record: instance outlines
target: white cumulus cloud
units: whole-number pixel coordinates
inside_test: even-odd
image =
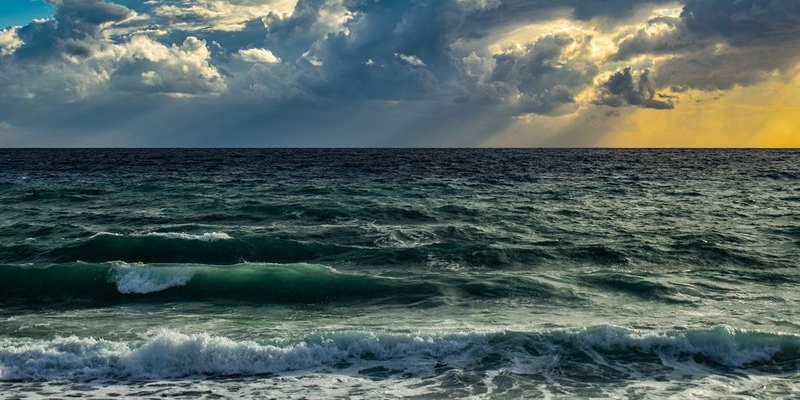
[[[279,63],[281,60],[277,57],[269,50],[261,48],[251,48],[247,49],[240,49],[238,52],[238,56],[243,60],[248,62],[257,63],[261,63],[270,64]]]
[[[424,62],[419,58],[416,56],[397,53],[395,53],[395,56],[405,62],[413,66],[423,67],[426,66],[425,62]]]
[[[118,88],[124,90],[144,91],[179,96],[189,96],[221,93],[227,88],[223,78],[218,69],[210,63],[211,54],[205,41],[189,35],[180,45],[174,44],[167,46],[143,35],[137,35],[132,38],[130,42],[124,45],[126,56],[116,74]]]
[[[11,54],[17,49],[23,45],[23,41],[18,37],[17,32],[19,29],[19,27],[13,27],[1,30],[0,31],[0,56],[3,56]]]

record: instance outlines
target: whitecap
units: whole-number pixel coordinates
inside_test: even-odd
[[[229,240],[234,238],[224,232],[205,232],[201,234],[193,234],[182,232],[149,232],[142,234],[130,234],[128,235],[117,233],[102,231],[94,234],[89,238],[92,239],[99,237],[106,236],[123,237],[121,236],[136,237],[159,237],[168,239],[185,240],[193,240],[211,243],[221,240]]]
[[[192,279],[193,271],[185,267],[163,267],[159,268],[149,267],[144,264],[137,263],[133,264],[118,261],[113,263],[113,270],[110,280],[116,284],[117,289],[120,293],[133,294],[131,293],[143,294],[161,291],[173,287],[183,286]]]
[[[161,237],[169,239],[194,240],[206,242],[215,242],[221,240],[229,240],[233,238],[225,232],[207,232],[200,234],[192,234],[181,232],[149,232],[142,236],[152,236]]]
[[[120,236],[124,236],[124,235],[117,233],[110,232],[104,231],[100,231],[90,236],[90,239],[92,239],[103,236],[115,236],[119,237]]]

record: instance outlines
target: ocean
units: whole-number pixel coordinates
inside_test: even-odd
[[[0,398],[126,397],[231,398],[800,398],[800,150],[396,149],[0,149]]]

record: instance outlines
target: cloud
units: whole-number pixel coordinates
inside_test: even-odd
[[[165,94],[176,96],[188,96],[210,94],[217,94],[226,90],[226,86],[222,77],[217,69],[209,63],[210,53],[205,41],[189,35],[181,45],[174,44],[166,46],[145,36],[135,36],[124,47],[125,53],[112,77],[112,83],[117,90],[136,91]]]
[[[426,65],[424,62],[417,57],[412,55],[408,55],[396,53],[395,54],[396,57],[412,66],[425,67]]]
[[[188,32],[193,32],[204,30],[232,32],[244,30],[248,22],[255,19],[259,19],[271,13],[279,15],[290,14],[297,0],[203,0],[187,1],[165,0],[152,2],[159,4],[148,11],[157,21],[169,22],[170,28]]]
[[[13,126],[9,123],[5,121],[0,121],[0,133],[5,133],[10,132],[14,129]]]
[[[167,125],[181,126],[200,144],[233,140],[232,135],[215,136],[220,131],[248,132],[241,144],[300,143],[321,145],[346,143],[407,144],[490,143],[475,130],[488,137],[512,124],[532,130],[542,118],[600,123],[628,110],[657,109],[667,113],[679,103],[672,95],[699,91],[725,91],[774,79],[798,66],[796,37],[800,37],[800,3],[778,0],[610,0],[596,3],[580,0],[452,0],[430,1],[329,0],[157,0],[145,1],[58,0],[54,18],[0,31],[0,118],[19,131],[40,129],[48,119],[80,130],[47,125],[65,132],[99,131],[128,143],[143,130],[168,131]],[[458,110],[470,110],[470,119],[458,114]],[[153,144],[167,138],[153,133]],[[193,143],[170,138],[172,144]],[[389,121],[402,129],[388,129]],[[439,110],[440,120],[428,111]],[[462,134],[447,126],[458,126]]]
[[[503,104],[521,114],[533,113],[543,115],[557,115],[574,112],[579,105],[578,95],[592,84],[593,78],[598,73],[598,65],[585,59],[585,55],[592,44],[592,37],[585,32],[579,31],[542,34],[531,43],[523,45],[513,40],[503,49],[491,50],[496,45],[491,45],[481,51],[490,53],[480,57],[475,51],[460,60],[461,72],[459,82],[464,85],[465,96],[462,100]]]
[[[496,8],[501,5],[501,0],[456,0],[456,4],[461,7],[462,10],[466,12],[483,11]]]
[[[598,17],[618,19],[631,17],[639,8],[652,4],[667,3],[673,0],[645,0],[641,1],[621,0],[588,1],[582,0],[576,0],[569,2],[573,8],[573,14],[576,19],[583,20],[587,20]]]
[[[679,16],[651,18],[643,27],[620,35],[616,54],[612,58],[621,61],[645,57],[656,59],[663,58],[657,62],[659,80],[662,85],[680,91],[691,89],[706,90],[729,90],[738,85],[746,86],[761,82],[775,72],[785,72],[798,64],[797,39],[800,35],[800,3],[775,0],[690,0],[683,7]]]
[[[240,49],[238,52],[238,56],[243,60],[249,62],[270,64],[279,63],[280,59],[277,57],[269,50],[261,48],[252,48],[248,49]]]
[[[633,26],[623,31],[614,38],[617,49],[611,56],[611,61],[623,61],[633,59],[642,55],[655,56],[674,54],[684,54],[689,51],[700,50],[710,44],[704,40],[699,40],[686,32],[684,22],[678,17],[660,15],[651,18],[644,24]]]
[[[13,53],[24,44],[17,34],[19,27],[13,27],[1,30],[0,31],[0,56],[5,56]]]
[[[665,95],[660,95],[667,100],[658,100],[653,98],[656,94],[655,86],[650,76],[650,70],[645,70],[638,74],[637,78],[633,77],[630,66],[611,75],[607,81],[601,86],[599,97],[595,103],[616,107],[630,105],[656,109],[670,109],[674,108],[674,104],[669,97]]]
[[[14,56],[31,61],[42,61],[54,58],[74,56],[80,58],[85,58],[93,55],[95,51],[103,52],[103,47],[107,42],[105,32],[110,28],[135,16],[133,11],[121,5],[106,2],[99,0],[61,0],[53,2],[58,6],[52,20],[35,20],[26,26],[20,28],[17,32],[18,37],[24,44],[17,49]]]
[[[123,21],[133,15],[132,11],[125,6],[100,0],[53,0],[58,7],[54,17],[59,23],[57,29],[61,32],[68,32],[75,34],[97,35],[102,29],[114,23]]]
[[[739,0],[735,1],[719,0],[688,0],[680,17],[685,21],[688,30],[699,36],[705,36],[718,35],[724,38],[732,45],[738,47],[777,42],[796,42],[800,29],[800,3],[794,1],[772,0]]]

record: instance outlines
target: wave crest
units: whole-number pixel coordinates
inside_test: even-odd
[[[192,240],[210,243],[222,240],[229,240],[234,238],[224,232],[205,232],[201,234],[192,234],[184,232],[149,232],[142,234],[132,234],[126,235],[118,233],[108,232],[103,231],[96,233],[89,238],[92,239],[103,236],[122,237],[159,237],[168,239],[185,240]]]
[[[88,380],[105,378],[118,379],[165,379],[190,376],[215,376],[273,374],[291,371],[301,371],[358,375],[380,370],[391,376],[432,376],[454,368],[466,371],[495,371],[531,375],[597,373],[605,373],[596,368],[573,368],[577,363],[609,368],[604,372],[615,374],[624,369],[633,374],[638,367],[647,373],[670,373],[684,365],[689,372],[704,364],[707,372],[719,366],[741,368],[768,368],[777,364],[782,373],[796,374],[800,369],[800,336],[787,334],[739,330],[728,326],[683,331],[639,332],[611,326],[595,326],[581,329],[531,332],[506,332],[443,334],[381,334],[370,332],[346,332],[316,333],[297,341],[274,339],[265,341],[232,339],[203,333],[187,334],[163,330],[144,342],[124,342],[72,336],[50,340],[18,339],[0,339],[0,379],[7,380]]]
[[[193,277],[193,271],[188,268],[175,267],[169,268],[149,268],[144,264],[131,264],[118,261],[112,264],[113,271],[109,279],[116,285],[118,292],[126,294],[143,294],[161,291],[173,287],[183,286]]]

